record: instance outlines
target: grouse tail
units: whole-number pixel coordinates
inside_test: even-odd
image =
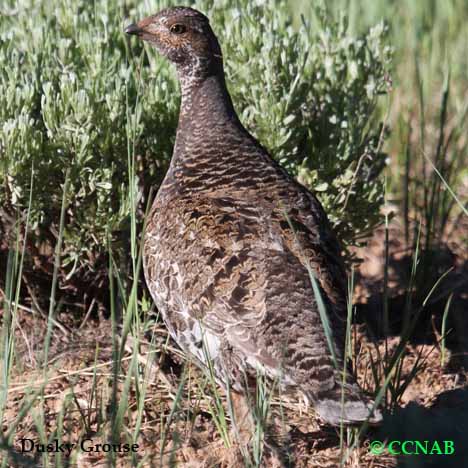
[[[315,410],[323,421],[328,424],[334,426],[347,425],[359,425],[366,421],[370,425],[377,425],[381,423],[382,419],[382,413],[375,405],[373,401],[365,396],[361,390],[355,385],[337,385],[335,389],[315,395]]]

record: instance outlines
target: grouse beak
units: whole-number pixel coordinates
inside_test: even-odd
[[[144,32],[143,29],[136,24],[133,23],[126,27],[124,30],[125,33],[131,35],[135,35],[139,36]]]

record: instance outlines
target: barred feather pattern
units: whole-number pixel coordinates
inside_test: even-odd
[[[332,424],[361,422],[368,417],[371,404],[358,387],[352,374],[342,386],[343,353],[346,309],[346,273],[341,259],[340,248],[322,208],[315,196],[288,175],[239,121],[225,84],[220,47],[206,17],[195,10],[180,7],[165,10],[138,23],[143,38],[151,42],[176,65],[182,89],[182,100],[174,154],[167,174],[150,211],[145,234],[143,259],[147,285],[173,339],[202,366],[211,360],[218,380],[222,385],[228,377],[232,389],[244,391],[245,376],[253,378],[260,372],[281,385],[285,391],[302,393],[325,422]],[[315,276],[328,314],[338,366],[336,368],[323,328],[309,272]],[[174,23],[185,25],[185,34],[177,40],[167,32]],[[380,413],[376,410],[370,421],[380,420]],[[341,404],[343,390],[345,405]]]

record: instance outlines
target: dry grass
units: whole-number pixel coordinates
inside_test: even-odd
[[[390,102],[381,103],[392,131],[385,148],[391,160],[387,170],[389,207],[397,213],[386,232],[384,227],[376,230],[368,245],[355,251],[364,260],[355,278],[356,323],[353,328],[353,360],[361,385],[372,393],[383,383],[393,353],[400,353],[382,403],[388,410],[382,427],[370,429],[355,441],[356,430],[340,431],[320,429],[312,412],[299,401],[272,400],[269,415],[271,432],[277,434],[295,467],[467,467],[468,399],[468,295],[466,137],[468,105],[466,90],[466,7],[463,0],[435,2],[408,1],[408,10],[385,0],[367,2],[329,1],[339,11],[348,11],[352,29],[361,30],[385,17],[391,26],[391,44],[395,49],[394,88]],[[131,239],[124,238],[125,265],[107,264],[108,244],[103,257],[84,252],[75,266],[88,262],[91,269],[83,282],[52,280],[54,263],[74,250],[54,248],[65,227],[58,225],[60,203],[68,197],[60,183],[45,185],[42,177],[34,178],[35,188],[44,191],[47,208],[54,202],[53,231],[47,240],[31,229],[25,228],[32,206],[16,218],[0,210],[0,347],[0,416],[3,435],[0,439],[0,467],[19,466],[218,467],[247,466],[234,441],[226,441],[231,424],[225,395],[173,345],[162,323],[154,317],[138,264],[139,222],[144,216],[136,207],[136,177],[140,155],[135,150],[136,121],[131,120],[133,102],[120,87],[113,95],[121,121],[117,129],[108,131],[125,147],[122,170],[125,213],[118,212],[131,226]],[[24,39],[27,52],[8,64],[22,72],[39,43],[41,58],[55,61],[57,53],[42,54],[45,46],[65,45],[51,35],[46,43],[37,39],[45,26],[36,15],[19,15],[16,2],[6,1],[7,38],[18,18],[17,34]],[[454,440],[457,455],[424,457],[371,456],[368,445],[372,440]],[[141,114],[147,128],[155,128],[154,116],[164,136],[175,124],[177,94],[166,68],[158,66],[158,77],[171,86],[151,86],[146,111]],[[21,437],[44,443],[55,439],[72,444],[90,438],[90,446],[110,441],[139,444],[137,452],[112,458],[105,454],[73,450],[71,457],[60,453],[21,453]],[[101,61],[93,26],[102,34],[102,26],[92,21],[83,21],[79,44],[89,43],[89,48],[69,50]],[[82,19],[112,5],[116,43],[120,43],[120,2],[83,3]],[[15,144],[0,146],[12,150],[14,165],[36,153],[38,163],[47,161],[42,146]],[[31,93],[28,79],[22,88],[32,107],[20,106],[25,116],[36,113],[38,99]],[[255,62],[248,61],[247,90],[264,92],[262,81],[250,72]],[[420,309],[414,331],[400,346],[404,322]],[[7,80],[5,103],[18,103],[10,97],[20,95],[17,78]],[[22,272],[21,235],[26,231],[32,246]],[[36,142],[28,119],[9,125]],[[245,52],[250,46],[226,31],[226,43]],[[137,72],[127,76],[126,90],[138,95]],[[25,204],[33,166],[24,163]],[[104,221],[87,216],[97,228],[107,229],[108,212],[104,210]],[[310,7],[310,1],[294,0],[296,15]],[[39,68],[60,74],[62,68],[37,62]],[[140,140],[154,151],[153,131]],[[75,8],[63,7],[62,19],[75,16]],[[100,82],[107,85],[117,74],[102,61],[110,78]],[[85,140],[90,132],[77,119],[77,128]],[[132,17],[139,17],[147,5],[138,1],[138,12],[132,10]],[[95,111],[101,109],[103,92],[96,93]],[[272,123],[266,120],[264,141],[271,136]],[[45,100],[54,104],[44,115],[55,110],[57,100],[52,94]],[[164,139],[166,160],[172,149],[171,141]],[[116,192],[116,184],[101,184],[101,189]],[[416,243],[419,219],[422,223],[421,244]],[[112,53],[121,50],[103,43],[103,51]],[[432,163],[446,180],[447,185],[434,173]],[[385,242],[387,233],[390,256],[385,256]],[[82,104],[79,109],[87,115],[91,107]],[[41,258],[51,268],[40,271]],[[88,225],[80,234],[94,235]],[[289,90],[289,77],[279,89]],[[42,11],[47,23],[53,15]],[[38,97],[46,92],[40,82]],[[11,111],[15,118],[20,114],[15,106]],[[260,122],[269,113],[260,111]],[[64,153],[66,168],[71,159]],[[414,261],[419,247],[419,262]]]
[[[110,429],[108,413],[113,398],[113,344],[110,331],[112,327],[109,319],[92,317],[83,322],[64,312],[55,319],[63,326],[54,329],[49,352],[50,366],[46,379],[36,363],[44,351],[44,337],[47,327],[45,318],[27,308],[19,308],[16,331],[16,362],[22,363],[12,370],[4,419],[4,432],[16,420],[25,401],[34,390],[43,387],[43,396],[36,401],[18,426],[13,439],[13,447],[19,453],[10,452],[10,463],[24,466],[25,460],[17,457],[33,457],[21,452],[20,438],[42,440],[36,415],[42,412],[45,432],[50,438],[61,429],[64,442],[77,443],[84,439],[91,439],[90,444],[105,443]],[[139,446],[133,460],[126,454],[117,458],[115,466],[184,466],[188,467],[245,466],[234,446],[226,449],[212,418],[213,395],[203,374],[183,356],[168,338],[166,328],[157,319],[142,333],[137,341],[128,338],[118,378],[117,395],[122,394],[134,354],[133,344],[137,342],[139,374],[147,385],[141,422],[137,442]],[[467,373],[462,365],[467,351],[449,340],[445,363],[441,361],[440,331],[437,327],[438,320],[434,311],[425,335],[407,344],[401,379],[410,373],[421,355],[425,357],[423,367],[411,381],[399,402],[399,409],[386,416],[384,429],[371,429],[353,450],[343,467],[380,467],[403,466],[399,461],[386,455],[376,456],[368,453],[369,440],[389,437],[416,436],[408,424],[414,417],[421,418],[430,426],[440,425],[443,418],[467,412],[467,399],[463,393],[452,392],[466,385]],[[397,335],[385,337],[372,328],[372,315],[382,311],[375,301],[383,277],[383,230],[377,230],[368,248],[359,252],[365,259],[360,269],[361,279],[356,298],[358,322],[365,318],[369,323],[369,330],[359,324],[354,326],[354,347],[360,383],[364,387],[373,387],[370,356],[394,350],[400,340]],[[338,431],[320,429],[312,413],[300,402],[286,402],[275,398],[272,403],[270,420],[289,435],[284,442],[297,467],[336,467],[343,458]],[[401,285],[399,268],[404,257],[400,239],[401,229],[396,219],[390,229],[394,265],[390,270],[391,297],[397,305]],[[127,409],[124,421],[125,433],[131,434],[138,420],[139,396],[143,381],[135,382],[132,374]],[[75,450],[70,459],[62,458],[63,466],[107,466],[106,453],[85,453]],[[463,264],[462,257],[456,256],[455,266],[459,274]],[[36,456],[31,466],[38,466],[45,461]],[[56,454],[48,454],[49,463],[57,463]],[[368,336],[375,332],[374,341]],[[220,395],[225,406],[225,395]],[[61,417],[64,425],[58,427]]]

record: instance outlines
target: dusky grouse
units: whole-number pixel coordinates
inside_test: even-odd
[[[322,208],[315,196],[288,175],[239,121],[226,87],[220,46],[206,16],[189,7],[172,7],[129,26],[124,31],[137,36],[153,45],[176,66],[182,94],[181,106],[174,152],[170,166],[149,214],[144,243],[144,271],[149,290],[172,336],[181,348],[203,363],[211,358],[219,383],[229,379],[231,388],[242,392],[246,376],[256,376],[259,371],[280,382],[283,388],[299,391],[313,404],[320,417],[328,424],[358,423],[368,418],[372,404],[362,393],[352,376],[347,377],[342,405],[342,378],[346,299],[346,275],[340,255],[340,248]],[[309,272],[315,276],[327,311],[335,349],[333,354],[325,334]],[[376,409],[369,420],[377,422],[382,416]]]

